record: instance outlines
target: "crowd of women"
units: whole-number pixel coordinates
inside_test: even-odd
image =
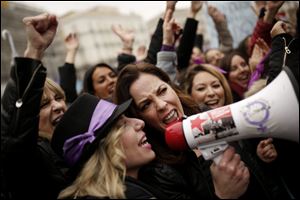
[[[46,13],[36,16],[25,17],[23,21],[27,38],[27,46],[23,57],[15,58],[15,63],[1,101],[1,198],[8,199],[66,199],[73,198],[86,199],[119,198],[142,199],[158,198],[169,199],[214,199],[253,198],[274,199],[292,199],[300,197],[297,190],[298,176],[298,143],[272,138],[259,138],[230,142],[218,164],[204,159],[200,150],[196,148],[182,151],[176,151],[168,147],[164,136],[166,128],[171,124],[188,116],[224,106],[237,102],[257,92],[275,79],[285,65],[289,67],[298,81],[299,74],[298,25],[281,21],[276,14],[285,1],[268,1],[256,4],[257,14],[257,23],[252,34],[243,40],[237,48],[233,48],[233,39],[228,28],[226,18],[216,7],[209,5],[207,9],[215,24],[220,46],[215,49],[202,50],[203,35],[198,33],[196,15],[204,6],[204,2],[192,0],[189,14],[183,29],[175,22],[173,15],[177,1],[167,1],[164,15],[158,22],[147,52],[142,52],[138,55],[133,54],[134,35],[120,26],[113,26],[112,31],[122,40],[123,46],[121,53],[117,55],[118,65],[113,67],[105,63],[99,63],[87,69],[83,82],[83,91],[78,95],[76,91],[76,72],[74,63],[79,44],[76,33],[69,34],[64,41],[67,51],[64,65],[58,68],[61,80],[59,84],[47,78],[47,66],[43,66],[42,60],[44,53],[55,37],[58,22],[56,16]],[[289,104],[288,97],[285,104]]]

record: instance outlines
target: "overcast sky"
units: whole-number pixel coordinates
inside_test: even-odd
[[[144,20],[148,20],[160,13],[164,10],[166,1],[23,1],[18,3],[24,3],[31,6],[38,7],[44,9],[49,12],[55,14],[59,16],[71,10],[85,10],[98,5],[104,5],[113,6],[118,8],[120,12],[127,14],[131,12],[135,13],[141,16]],[[188,8],[190,5],[190,1],[179,1],[176,6],[178,8]]]

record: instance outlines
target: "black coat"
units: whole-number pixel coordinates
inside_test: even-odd
[[[288,194],[281,182],[281,181],[274,164],[272,163],[265,163],[257,156],[256,152],[256,148],[258,143],[261,139],[249,139],[236,142],[231,142],[230,145],[234,147],[236,151],[241,157],[241,159],[245,164],[247,166],[250,173],[250,182],[246,191],[239,199],[255,199],[259,198],[266,199],[289,199]]]
[[[161,193],[150,186],[134,178],[127,176],[126,175],[125,182],[126,189],[125,191],[125,195],[127,199],[166,199],[166,196],[165,196]],[[111,199],[108,197],[100,197],[92,196],[86,195],[88,196],[78,197],[76,198],[78,199]]]
[[[155,162],[143,168],[140,173],[140,179],[158,190],[162,192],[170,199],[213,199],[217,198],[215,195],[213,187],[210,173],[209,168],[211,161],[204,161],[202,158],[198,159],[193,151],[186,151],[186,162],[181,164],[171,165]]]
[[[283,64],[289,67],[292,71],[298,83],[299,83],[299,38],[294,38],[290,35],[288,34],[281,34],[276,36],[272,39],[269,66],[269,70],[268,75],[269,77],[267,81],[268,84],[277,77],[277,75],[281,72]],[[286,52],[285,47],[287,47],[290,51],[290,53],[286,53]],[[286,61],[284,64],[284,55],[286,54]]]
[[[60,85],[64,91],[66,96],[66,101],[67,103],[71,103],[78,97],[76,89],[76,79],[77,81],[76,74],[76,69],[74,65],[75,64],[66,63],[62,66],[58,67],[58,70],[60,78]]]
[[[181,40],[177,49],[178,63],[177,69],[180,71],[185,71],[189,64],[189,62],[192,52],[194,46],[194,42],[196,38],[196,34],[198,22],[197,20],[191,18],[187,18],[183,31]],[[163,41],[163,26],[164,20],[160,18],[157,25],[153,35],[152,34],[151,40],[147,54],[147,56],[144,60],[144,61],[155,65],[157,62],[157,54],[161,49]]]
[[[202,156],[197,158],[193,151],[189,151],[187,157],[186,162],[180,165],[170,165],[159,163],[152,163],[141,170],[140,179],[163,193],[171,199],[215,199],[219,198],[215,194],[214,188],[210,171],[210,166],[212,162],[204,160]],[[241,155],[241,158],[249,169],[250,175],[250,183],[247,190],[239,199],[253,199],[257,198],[270,199],[287,199],[288,195],[280,183],[278,175],[275,171],[264,171],[264,169],[259,162],[251,152],[248,152],[249,148],[247,143],[243,143],[243,148],[237,143],[231,143],[231,145],[235,147],[237,153]]]
[[[127,176],[125,180],[126,190],[125,192],[126,198],[131,199],[151,199],[155,198],[160,199],[166,199],[166,196],[158,190],[145,183],[131,177]]]
[[[3,95],[1,105],[1,177],[2,193],[6,198],[21,199],[55,199],[60,191],[67,185],[63,174],[65,169],[63,164],[52,150],[48,141],[38,137],[40,104],[46,75],[46,69],[40,61],[34,60],[27,58],[15,58],[15,66],[12,67],[11,76]]]
[[[269,77],[267,82],[269,83],[275,79],[281,71],[283,64],[289,68],[290,68],[299,85],[299,38],[294,38],[288,34],[279,34],[272,39],[270,58],[269,65]],[[274,164],[277,172],[283,184],[289,192],[290,198],[299,198],[299,190],[297,186],[299,185],[299,162],[295,162],[293,161],[299,157],[299,143],[277,139],[274,142],[276,149],[278,153],[278,157]],[[289,53],[286,52],[285,47],[288,47]],[[286,59],[284,64],[284,57],[286,54]]]

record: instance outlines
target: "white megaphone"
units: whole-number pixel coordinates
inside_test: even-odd
[[[181,121],[175,122],[166,128],[165,137],[167,145],[174,150],[184,150],[188,148],[193,149],[199,147],[203,156],[206,160],[213,159],[217,164],[220,160],[223,152],[228,146],[227,142],[250,138],[267,137],[271,137],[294,141],[299,143],[299,88],[298,83],[289,68],[283,67],[282,72],[266,87],[259,92],[252,96],[236,103],[201,113],[193,115]]]

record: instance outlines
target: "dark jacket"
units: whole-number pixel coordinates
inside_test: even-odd
[[[217,198],[215,195],[209,170],[208,170],[211,163],[210,161],[204,161],[202,158],[198,159],[197,158],[193,151],[187,151],[187,159],[183,164],[169,165],[162,163],[155,162],[147,166],[141,170],[140,175],[140,179],[158,190],[162,192],[170,199],[213,199]]]
[[[155,30],[151,38],[150,44],[149,47],[147,54],[147,56],[144,60],[145,62],[150,63],[155,65],[157,62],[157,53],[161,50],[163,39],[163,23],[164,23],[163,19],[160,18],[157,25]]]
[[[270,58],[269,64],[269,68],[267,84],[268,84],[277,77],[277,75],[281,72],[283,64],[289,67],[293,73],[298,83],[299,83],[299,38],[293,38],[291,35],[287,34],[282,34],[275,36],[272,40]],[[288,48],[289,52],[290,53],[286,52],[285,48]],[[284,58],[285,54],[286,55],[286,59],[284,64]]]
[[[248,186],[247,190],[239,199],[255,199],[260,197],[263,199],[290,199],[287,192],[281,183],[280,179],[274,167],[273,163],[265,163],[257,156],[256,152],[256,148],[258,143],[261,139],[247,139],[249,140],[244,140],[236,142],[231,142],[230,145],[234,147],[236,151],[241,157],[241,159],[245,164],[247,166],[250,173],[250,182]]]
[[[141,181],[128,176],[127,175],[125,181],[126,189],[125,194],[127,199],[149,199],[153,198],[162,199],[166,199],[166,197],[165,195],[149,185]]]
[[[177,49],[178,61],[178,65],[177,67],[179,71],[186,70],[186,69],[189,65],[189,61],[191,56],[194,45],[194,41],[195,41],[198,22],[197,20],[191,18],[187,18],[185,25],[179,45]],[[157,62],[157,53],[161,50],[163,39],[163,26],[164,20],[160,18],[154,33],[151,38],[151,40],[148,51],[147,56],[144,60],[144,61],[155,65]]]
[[[119,55],[118,55],[117,59],[118,63],[117,72],[120,72],[126,65],[131,64],[136,62],[136,57],[133,55],[123,53]]]
[[[169,165],[156,162],[147,166],[141,170],[140,177],[141,180],[161,191],[171,199],[217,199],[219,198],[215,195],[213,183],[210,171],[210,166],[212,162],[204,160],[202,156],[197,158],[193,151],[189,151],[186,163],[179,165]],[[244,146],[242,149],[238,143],[232,143],[231,145],[235,147],[237,153],[241,155],[241,158],[248,167],[250,174],[250,183],[247,190],[239,199],[253,199],[257,198],[270,199],[286,199],[288,196],[282,185],[280,185],[278,177],[271,177],[275,175],[273,172],[264,171],[263,169],[253,155],[247,152],[248,147]]]
[[[125,195],[127,199],[166,199],[166,196],[165,196],[161,193],[150,186],[134,178],[127,176],[125,178],[125,187],[126,185]],[[83,197],[77,197],[77,199],[111,199],[108,197],[103,197],[89,196],[85,196]]]
[[[40,61],[34,60],[27,58],[15,58],[15,64],[11,71],[11,77],[4,92],[1,104],[1,176],[2,186],[4,186],[6,197],[14,199],[53,199],[57,198],[58,192],[66,186],[66,182],[63,173],[63,167],[58,165],[62,164],[50,147],[49,142],[38,137],[40,104],[46,75],[46,69]]]
[[[178,62],[178,66],[177,67],[178,71],[184,71],[188,68],[190,60],[190,59],[194,45],[194,42],[196,38],[197,27],[198,25],[198,21],[192,18],[187,18],[180,41],[179,45],[177,49]]]
[[[299,85],[299,38],[294,38],[288,34],[281,34],[276,36],[272,40],[271,51],[270,56],[268,78],[267,82],[268,84],[274,80],[282,70],[283,65],[287,66],[292,72]],[[278,153],[278,157],[275,161],[275,168],[281,180],[283,185],[288,191],[290,198],[299,198],[299,190],[297,186],[299,183],[299,162],[293,162],[294,159],[299,157],[299,143],[276,139],[274,142],[276,149]],[[283,60],[286,55],[285,61]]]
[[[293,142],[286,140],[282,140],[278,139],[273,141],[276,149],[278,153],[278,156],[274,163],[274,167],[273,167],[276,171],[281,181],[283,186],[287,190],[289,195],[289,199],[298,199],[300,198],[298,185],[299,185],[299,171],[300,165],[299,167],[299,163],[294,160],[299,158],[299,143]]]
[[[66,96],[66,101],[67,103],[71,103],[78,97],[76,89],[76,79],[77,81],[76,74],[76,69],[74,65],[75,64],[66,63],[62,66],[58,67],[58,69],[60,80],[60,85],[64,91]]]

